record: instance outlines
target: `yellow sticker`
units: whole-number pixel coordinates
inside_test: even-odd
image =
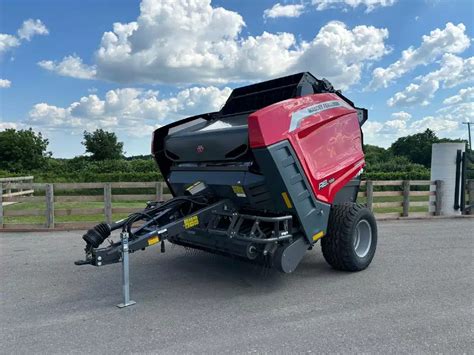
[[[233,185],[232,188],[235,194],[239,197],[246,197],[245,191],[241,185]]]
[[[282,192],[281,194],[285,203],[287,207],[287,208],[291,209],[292,208],[292,204],[290,199],[287,193],[288,192]]]
[[[187,191],[189,191],[200,184],[202,182],[198,181],[194,183],[186,188]]]
[[[184,225],[185,229],[193,228],[194,227],[198,225],[199,225],[199,220],[197,215],[184,219]]]
[[[153,237],[148,239],[148,246],[154,245],[155,244],[159,242],[160,242],[160,238],[157,236]]]
[[[314,242],[323,237],[324,236],[324,232],[322,231],[319,232],[314,235],[313,235],[312,239]]]

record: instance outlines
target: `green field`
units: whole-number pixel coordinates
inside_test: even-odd
[[[55,216],[55,222],[90,222],[92,224],[104,221],[105,218],[103,214],[93,214],[91,215],[77,215]],[[83,210],[103,208],[104,206],[103,202],[55,202],[55,210],[72,209],[85,209]],[[4,224],[38,224],[45,223],[45,217],[42,215],[34,216],[4,216]],[[45,206],[44,202],[19,202],[11,205],[4,206],[4,212],[11,211],[45,210]],[[145,201],[121,201],[112,203],[112,208],[145,208]],[[386,197],[374,197],[374,203],[383,202],[402,202],[402,196],[388,196]],[[373,209],[375,213],[385,213],[402,212],[402,207],[385,207]],[[428,206],[411,206],[409,212],[428,212]],[[428,201],[428,196],[411,196],[409,201]],[[127,216],[127,213],[115,213],[112,220],[118,220]],[[358,200],[359,203],[366,203],[366,198],[361,196]]]
[[[96,214],[92,215],[77,215],[55,216],[55,222],[89,222],[96,223],[104,221],[105,217],[103,214]],[[91,209],[104,208],[104,202],[55,202],[55,209],[85,209],[83,210]],[[4,216],[4,223],[19,224],[28,224],[45,223],[45,217],[40,215],[41,216]],[[8,206],[4,206],[4,211],[19,210],[25,211],[32,210],[45,210],[45,204],[42,202],[20,202]],[[144,201],[125,201],[121,202],[113,202],[113,208],[144,208],[146,204]],[[113,214],[113,219],[118,220],[127,216],[128,214],[121,213],[119,214]]]

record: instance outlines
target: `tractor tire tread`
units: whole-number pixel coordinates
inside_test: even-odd
[[[354,256],[353,247],[353,229],[358,217],[363,209],[367,209],[365,205],[353,203],[344,203],[346,204],[335,205],[332,207],[329,220],[327,235],[321,239],[321,246],[323,255],[326,261],[335,269],[347,271],[359,271],[364,269],[370,264],[373,254],[370,258],[370,262],[365,265],[360,265]]]

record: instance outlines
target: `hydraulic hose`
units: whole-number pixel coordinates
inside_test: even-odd
[[[83,235],[83,239],[86,243],[88,247],[97,248],[110,236],[112,231],[121,228],[129,233],[133,237],[131,230],[134,223],[143,219],[153,220],[156,216],[156,214],[166,208],[175,207],[177,208],[186,203],[190,203],[190,211],[194,204],[201,205],[207,205],[209,202],[206,196],[202,195],[197,196],[183,196],[177,197],[163,203],[158,206],[150,208],[144,210],[130,215],[126,218],[117,222],[109,224],[105,223],[101,223],[90,229]],[[158,226],[157,222],[155,221],[156,226]]]

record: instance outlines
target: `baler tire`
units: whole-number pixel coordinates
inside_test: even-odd
[[[334,205],[331,209],[328,225],[327,235],[321,239],[321,246],[323,255],[326,261],[335,269],[346,271],[361,271],[368,267],[374,257],[377,241],[377,227],[374,215],[366,206],[360,204],[350,203]],[[370,244],[365,255],[359,256],[356,251],[355,241],[356,235],[356,229],[360,223],[364,223],[371,234]]]

